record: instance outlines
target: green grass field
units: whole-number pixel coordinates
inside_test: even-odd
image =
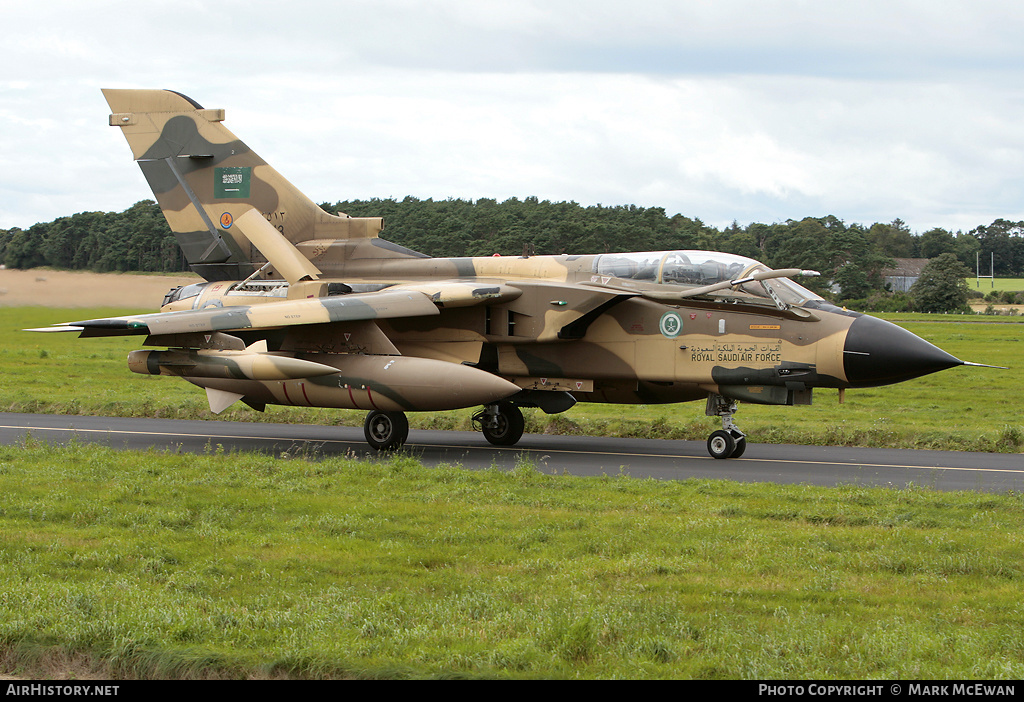
[[[1019,679],[1024,673],[1024,579],[1019,536],[1024,526],[1022,496],[845,487],[831,489],[697,480],[680,482],[543,475],[527,464],[508,472],[425,467],[403,456],[376,461],[277,459],[273,456],[120,452],[93,446],[46,447],[33,441],[0,450],[0,671],[31,677],[54,675],[54,661],[75,661],[73,675],[129,678],[294,677],[325,678]]]
[[[215,446],[202,456],[114,451],[94,446],[46,446],[31,438],[23,445],[0,448],[0,673],[36,677],[586,678],[829,679],[1019,679],[1024,673],[1024,568],[1019,557],[1024,508],[1020,494],[937,493],[924,487],[897,491],[856,485],[834,488],[694,480],[677,482],[543,475],[527,464],[509,472],[425,467],[402,455],[368,462],[226,454]],[[1019,451],[1024,437],[1018,393],[1024,369],[959,368],[888,388],[848,392],[843,406],[834,392],[819,394],[812,407],[742,407],[738,420],[754,441],[792,441]],[[3,410],[210,418],[203,392],[175,379],[134,375],[126,369],[125,356],[140,340],[22,333],[19,328],[113,314],[115,310],[0,309],[0,406]],[[556,418],[531,412],[529,430],[704,439],[715,423],[695,404],[628,408],[583,404]],[[963,359],[1014,366],[1024,329],[1018,323],[960,323],[932,319],[902,323]],[[232,409],[230,419],[362,424],[362,412],[275,408],[264,414]],[[469,412],[412,415],[415,427],[466,428]]]
[[[984,293],[995,291],[1011,291],[1015,292],[1024,291],[1024,279],[1020,278],[982,278],[973,277],[965,279],[970,289]]]

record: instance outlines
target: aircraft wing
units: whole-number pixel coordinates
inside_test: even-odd
[[[462,307],[480,304],[495,304],[515,300],[523,294],[521,288],[495,281],[477,280],[469,281],[447,280],[400,284],[388,288],[389,291],[411,291],[423,294],[441,308]]]
[[[460,307],[478,304],[493,304],[515,299],[521,294],[521,290],[497,282],[437,281],[436,282],[395,285],[376,292],[343,294],[336,296],[267,302],[262,304],[207,307],[199,310],[189,310],[67,322],[50,327],[28,330],[43,332],[81,332],[82,337],[134,335],[160,335],[277,328],[288,326],[439,315],[441,307]]]
[[[271,302],[261,304],[220,307],[79,321],[29,331],[80,331],[82,337],[132,335],[159,335],[276,328],[288,326],[406,317],[439,315],[439,308],[426,294],[413,290],[405,291],[387,289],[377,292]]]

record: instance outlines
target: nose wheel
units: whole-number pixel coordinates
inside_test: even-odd
[[[746,447],[746,437],[734,423],[733,418],[738,408],[737,402],[716,394],[710,394],[708,400],[706,414],[710,416],[720,416],[722,421],[722,429],[714,432],[708,437],[707,446],[709,454],[716,459],[738,458],[743,455]]]
[[[742,436],[738,438],[728,431],[723,430],[719,430],[712,433],[707,442],[708,453],[715,459],[737,458],[741,456],[745,450],[746,446],[746,438]]]

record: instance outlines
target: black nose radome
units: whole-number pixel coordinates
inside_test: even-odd
[[[872,387],[900,382],[963,364],[963,362],[912,333],[894,324],[864,314],[854,321],[848,332],[844,348],[844,364],[846,376],[852,387]]]

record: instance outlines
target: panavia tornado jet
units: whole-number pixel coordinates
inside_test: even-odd
[[[807,405],[815,388],[847,389],[896,383],[965,363],[900,327],[866,315],[837,308],[790,279],[817,273],[798,269],[773,270],[755,260],[718,252],[687,250],[589,255],[433,258],[379,238],[382,219],[328,215],[223,126],[224,110],[207,109],[179,93],[159,90],[103,90],[112,112],[109,123],[121,129],[190,265],[206,281],[170,290],[157,314],[69,322],[46,330],[80,332],[80,336],[139,335],[147,348],[129,354],[129,369],[136,373],[177,376],[206,390],[211,410],[217,414],[238,400],[261,412],[269,404],[368,410],[363,432],[370,446],[383,451],[405,443],[409,431],[405,413],[482,406],[472,419],[490,443],[514,446],[524,433],[523,406],[559,414],[579,402],[648,404],[706,400],[706,412],[723,423],[706,442],[711,456],[721,459],[743,455],[747,440],[733,420],[739,402],[773,405]]]

